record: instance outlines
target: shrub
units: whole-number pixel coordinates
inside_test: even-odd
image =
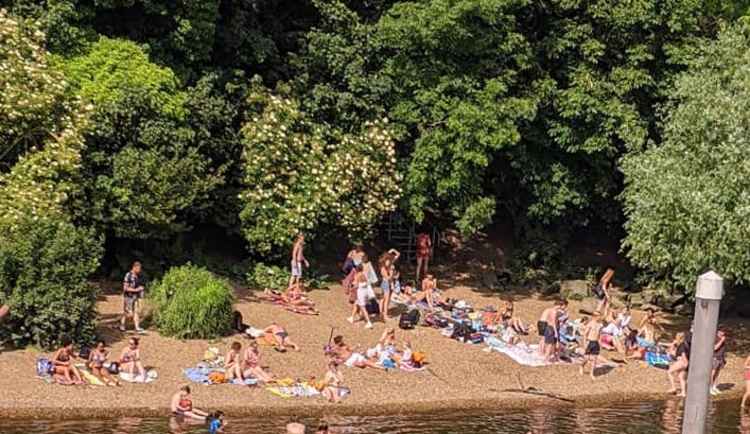
[[[8,303],[11,308],[9,327],[3,328],[15,345],[33,344],[47,349],[59,345],[64,336],[69,336],[81,343],[91,342],[94,338],[96,314],[95,307],[97,289],[86,281],[87,277],[97,269],[102,252],[102,239],[89,229],[77,228],[71,224],[50,219],[26,219],[19,222],[14,230],[4,225],[0,230],[0,304]]]
[[[246,274],[246,281],[249,286],[259,289],[279,289],[283,290],[287,288],[290,276],[290,269],[272,265],[267,265],[263,263],[258,263]],[[304,285],[308,288],[321,288],[327,286],[329,282],[329,276],[325,274],[313,274],[305,275],[303,279]]]
[[[228,333],[231,328],[234,298],[232,287],[226,280],[219,278],[204,268],[189,264],[171,268],[155,286],[152,295],[155,310],[154,318],[159,331],[166,335],[183,339],[198,338],[214,338]]]

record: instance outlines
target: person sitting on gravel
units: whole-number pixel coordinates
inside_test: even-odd
[[[367,355],[369,359],[377,360],[380,365],[386,367],[386,360],[391,360],[394,364],[398,364],[401,359],[401,353],[398,349],[396,343],[395,329],[391,328],[387,328],[383,333],[376,346],[367,351]]]
[[[96,347],[90,352],[87,365],[93,375],[103,382],[104,384],[112,386],[120,386],[120,382],[112,378],[108,369],[104,367],[110,352],[106,349],[106,345],[104,341],[100,340],[97,343]]]
[[[184,417],[201,421],[205,421],[209,413],[193,407],[190,386],[184,385],[172,397],[170,407],[173,415]]]
[[[76,356],[73,352],[73,346],[71,338],[64,338],[62,341],[62,347],[55,352],[51,358],[51,362],[53,365],[53,372],[55,380],[59,383],[68,385],[73,384],[77,385],[84,384],[84,382],[80,373],[73,362],[73,360]]]
[[[141,361],[139,345],[139,339],[136,337],[131,337],[128,342],[128,346],[124,348],[121,354],[119,362],[120,366],[120,372],[131,374],[135,378],[139,378],[146,379],[146,373],[143,365]]]
[[[339,335],[333,338],[333,352],[338,361],[342,361],[348,367],[366,368],[368,367],[376,369],[385,369],[380,366],[374,361],[370,360],[361,353],[353,351],[344,341],[343,336]]]
[[[338,369],[338,363],[334,360],[330,360],[328,364],[328,369],[324,377],[322,386],[323,386],[321,393],[329,402],[336,403],[340,402],[341,398],[349,392],[349,389],[343,386],[344,380],[343,374]]]
[[[527,327],[523,324],[522,320],[514,315],[514,303],[509,300],[505,302],[505,307],[502,313],[500,318],[502,322],[505,327],[510,327],[518,334],[526,335],[528,332]]]
[[[260,355],[257,342],[253,340],[249,344],[244,353],[242,362],[243,366],[243,378],[254,378],[262,382],[267,383],[273,381],[274,377],[263,369],[260,364]]]
[[[236,379],[241,381],[243,380],[241,352],[242,346],[240,342],[235,341],[231,345],[230,349],[227,353],[225,361],[226,380],[231,380]]]
[[[291,348],[295,351],[300,351],[299,346],[290,339],[288,333],[285,329],[274,322],[269,326],[264,329],[264,336],[268,336],[272,337],[275,344],[275,349],[280,352],[285,352],[287,348]]]

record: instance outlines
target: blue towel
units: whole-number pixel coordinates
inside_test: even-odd
[[[668,354],[661,353],[657,353],[649,351],[645,353],[644,360],[651,366],[663,368],[669,366],[671,359]]]

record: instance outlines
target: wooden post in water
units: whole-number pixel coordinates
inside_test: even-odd
[[[704,434],[705,430],[713,356],[719,312],[720,301],[723,295],[723,279],[716,272],[710,271],[698,277],[696,292],[696,301],[691,346],[689,358],[689,367],[687,383],[687,396],[684,408],[682,434]]]

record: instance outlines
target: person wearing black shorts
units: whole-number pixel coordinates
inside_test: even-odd
[[[584,340],[587,342],[582,363],[579,370],[580,374],[583,375],[586,363],[590,361],[592,365],[590,373],[591,378],[595,380],[595,374],[596,366],[600,351],[599,339],[601,330],[603,325],[600,320],[600,313],[596,311],[584,329],[583,334]]]

